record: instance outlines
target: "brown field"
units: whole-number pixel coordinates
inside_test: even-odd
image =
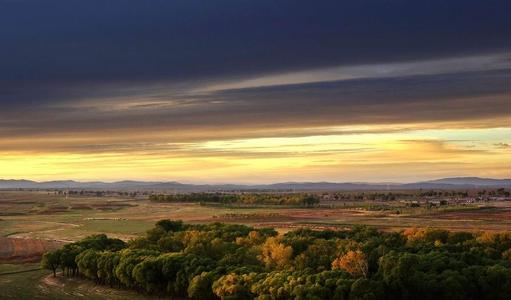
[[[307,226],[318,228],[343,228],[349,225],[360,224],[372,225],[385,230],[401,230],[408,227],[425,226],[454,230],[494,231],[511,230],[511,201],[488,202],[481,204],[463,204],[431,209],[423,207],[413,208],[406,206],[401,201],[329,201],[316,208],[308,208],[273,206],[246,206],[203,205],[192,203],[154,203],[145,199],[119,196],[105,196],[101,197],[73,195],[67,196],[53,192],[35,191],[0,191],[0,236],[4,237],[66,242],[75,241],[92,234],[103,233],[126,240],[133,238],[142,234],[160,219],[180,219],[187,222],[197,223],[216,222],[242,223],[257,226],[270,226],[283,229]],[[0,247],[7,247],[6,242]]]
[[[60,247],[62,243],[56,241],[52,241],[36,239],[32,239],[10,238],[0,237],[0,263],[19,262],[38,262],[44,252],[56,249]]]

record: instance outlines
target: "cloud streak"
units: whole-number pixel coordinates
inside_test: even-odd
[[[87,134],[93,133],[110,132],[151,135],[158,132],[163,132],[176,142],[200,139],[196,134],[200,132],[204,139],[229,137],[242,131],[247,134],[266,135],[260,130],[266,127],[269,136],[272,130],[289,129],[292,136],[294,128],[305,128],[359,125],[452,122],[473,122],[477,121],[491,123],[498,119],[501,126],[508,126],[510,112],[509,99],[511,92],[511,70],[489,71],[382,78],[355,79],[336,81],[214,91],[206,94],[192,94],[174,95],[172,90],[131,89],[128,94],[113,98],[109,97],[71,103],[63,102],[30,107],[23,104],[1,112],[0,137],[9,138],[16,136]]]

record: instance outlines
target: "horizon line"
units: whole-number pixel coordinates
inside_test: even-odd
[[[338,184],[361,184],[384,185],[398,185],[418,183],[426,183],[440,180],[453,179],[471,179],[494,180],[511,180],[511,178],[477,177],[479,176],[451,176],[449,177],[438,177],[430,179],[425,179],[413,181],[405,181],[401,182],[391,181],[327,181],[323,180],[315,181],[295,181],[291,180],[285,181],[278,181],[262,183],[257,183],[251,182],[252,183],[221,182],[197,182],[173,180],[149,180],[127,179],[122,179],[110,181],[98,180],[86,180],[64,179],[38,180],[23,178],[18,179],[14,178],[0,178],[0,181],[27,181],[35,183],[65,182],[68,181],[84,184],[91,183],[97,183],[112,184],[124,182],[153,183],[174,183],[186,185],[229,185],[252,186],[266,185],[285,184],[315,184],[319,183]]]

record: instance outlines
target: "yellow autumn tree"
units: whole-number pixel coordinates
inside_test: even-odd
[[[511,249],[509,249],[505,251],[502,254],[502,258],[506,260],[511,260]]]
[[[368,264],[366,256],[362,251],[356,250],[358,251],[349,251],[344,255],[336,259],[332,263],[332,269],[337,270],[335,269],[340,269],[345,271],[355,277],[367,277],[368,273]]]
[[[257,244],[261,244],[264,240],[264,237],[257,231],[250,231],[248,235],[245,237],[237,237],[235,241],[237,245],[246,246],[252,246]]]
[[[293,250],[291,246],[286,246],[278,241],[278,239],[274,237],[269,237],[266,241],[261,248],[261,254],[258,256],[259,260],[263,262],[267,268],[274,268],[272,267],[282,268],[290,262],[292,255]]]

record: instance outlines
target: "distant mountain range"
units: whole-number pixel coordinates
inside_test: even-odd
[[[38,182],[27,180],[0,180],[0,189],[78,189],[101,190],[140,190],[209,191],[257,190],[276,190],[287,191],[291,190],[304,191],[316,191],[320,190],[324,191],[343,190],[379,190],[420,189],[459,189],[482,188],[511,188],[511,179],[497,179],[473,177],[456,177],[413,183],[352,183],[348,182],[344,183],[320,182],[290,182],[270,184],[256,185],[216,184],[209,185],[203,184],[185,184],[177,182],[157,182],[135,181],[101,182],[80,182],[71,180]]]

